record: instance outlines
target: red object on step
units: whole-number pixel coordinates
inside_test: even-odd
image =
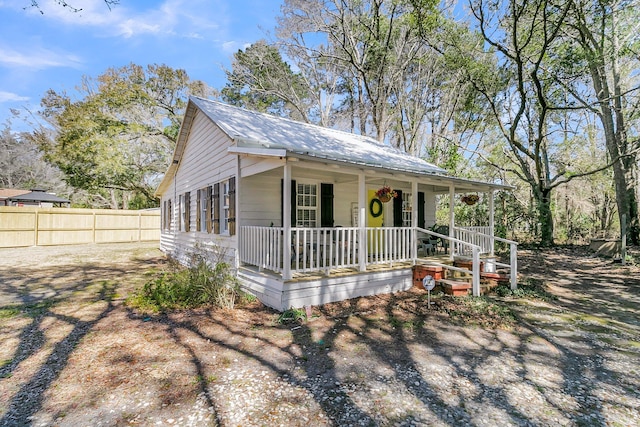
[[[444,276],[444,271],[443,267],[438,266],[420,265],[416,265],[412,267],[413,271],[413,284],[419,288],[424,290],[423,283],[423,279],[428,275],[434,278],[435,281],[442,279]]]
[[[467,269],[471,271],[473,267],[473,262],[470,260],[455,260],[454,262],[454,266],[456,267],[463,268]],[[480,261],[480,272],[484,272],[484,261]]]

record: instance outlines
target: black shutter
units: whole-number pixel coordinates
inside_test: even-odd
[[[402,190],[395,190],[397,194],[397,197],[392,199],[393,201],[393,223],[395,227],[402,227],[403,223],[402,216]]]
[[[426,228],[425,219],[425,193],[423,192],[418,192],[418,199],[417,197],[418,205],[418,227],[422,228]]]
[[[295,180],[291,180],[291,227],[296,227],[297,219],[297,185]],[[283,215],[284,211],[284,198],[283,194],[284,184],[284,179],[281,179],[281,213],[280,220],[281,226],[284,226],[284,219]]]
[[[203,203],[202,198],[202,190],[198,189],[200,190],[197,190],[196,209],[196,231],[200,231],[201,229],[201,204]]]
[[[334,201],[333,184],[327,183],[321,183],[321,217],[320,221],[321,223],[321,227],[334,227]]]
[[[232,237],[236,232],[236,180],[234,176],[229,179],[229,216],[228,220],[229,224],[229,233]]]

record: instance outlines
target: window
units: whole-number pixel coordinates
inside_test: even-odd
[[[207,192],[210,202],[206,205],[210,207],[210,222],[207,226],[207,230],[216,234],[223,234],[231,236],[235,235],[236,227],[236,212],[235,207],[236,201],[235,197],[236,193],[236,182],[235,177],[231,177],[227,180],[216,183],[212,186],[207,188]]]
[[[167,222],[167,230],[171,230],[173,221],[173,206],[172,201],[170,198],[167,202],[167,217],[168,215]]]
[[[229,234],[229,208],[230,204],[229,189],[229,181],[224,181],[220,183],[221,196],[220,211],[220,234]]]
[[[412,227],[412,194],[403,192],[402,195],[402,227]]]
[[[203,188],[198,190],[197,197],[197,204],[196,227],[196,231],[207,232],[207,226],[208,204],[209,204],[208,197],[208,192],[207,188]]]
[[[297,183],[297,198],[296,202],[297,214],[296,216],[297,220],[296,226],[301,227],[317,227],[317,209],[318,205],[317,200],[317,185],[313,184]]]

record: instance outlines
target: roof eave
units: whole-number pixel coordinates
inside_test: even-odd
[[[190,99],[185,110],[185,115],[181,124],[174,152],[171,163],[164,175],[163,179],[157,188],[154,194],[157,197],[161,196],[167,189],[176,172],[185,149],[187,138],[191,128],[194,119],[198,109]]]

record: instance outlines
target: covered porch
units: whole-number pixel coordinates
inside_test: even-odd
[[[508,271],[511,289],[517,288],[517,243],[482,232],[487,227],[454,227],[455,238],[418,227],[380,227],[301,228],[295,227],[290,230],[291,239],[285,239],[286,234],[283,227],[244,226],[240,232],[241,261],[247,266],[254,266],[259,271],[268,272],[286,283],[369,272],[378,272],[406,268],[418,264],[441,267],[447,270],[468,273],[471,277],[473,296],[480,295],[481,264],[485,272]],[[496,242],[502,242],[509,246],[509,261],[500,262],[492,249]],[[472,268],[459,267],[452,261],[468,261]]]
[[[411,267],[418,263],[470,274],[473,295],[480,295],[481,263],[489,270],[507,272],[512,289],[517,286],[517,243],[494,236],[494,193],[504,186],[439,175],[415,174],[372,168],[359,168],[326,161],[321,163],[303,156],[270,158],[262,151],[261,167],[250,157],[240,158],[239,166],[241,215],[237,218],[239,277],[254,287],[272,288],[278,293],[313,288],[318,292],[337,293],[329,289],[351,288],[346,297],[399,290],[411,285]],[[456,224],[455,211],[456,193],[483,193],[488,202],[488,214],[483,226],[464,226]],[[447,224],[437,224],[435,216],[437,195],[448,195],[450,202]],[[399,199],[389,203],[380,203],[374,192],[384,184],[399,192]],[[499,261],[494,252],[498,241],[509,247],[509,259],[504,262]],[[471,269],[454,265],[454,260],[467,260]],[[368,290],[360,293],[358,287],[380,287],[380,292]],[[334,295],[320,301],[338,300],[343,295]]]

